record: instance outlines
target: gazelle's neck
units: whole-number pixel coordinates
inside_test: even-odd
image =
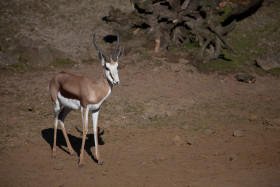
[[[106,71],[104,67],[103,72],[103,78],[102,79],[104,80],[102,80],[104,84],[108,84],[109,85],[111,90],[112,90],[114,85],[106,75]]]
[[[107,82],[105,83],[109,85],[111,90],[112,90],[114,85],[112,85],[114,84],[110,82],[110,79],[109,81],[106,77],[104,81]]]

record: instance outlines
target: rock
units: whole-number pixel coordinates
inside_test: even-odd
[[[195,140],[193,139],[189,139],[191,140],[187,140],[187,144],[189,145],[193,145],[195,142]]]
[[[174,144],[175,146],[179,146],[183,144],[184,143],[182,139],[178,136],[176,135],[173,139]]]
[[[256,64],[263,69],[267,71],[274,68],[280,68],[280,59],[279,61],[280,57],[278,56],[267,56],[269,57],[264,57],[256,59]]]
[[[142,161],[141,160],[140,165],[146,165],[148,163],[146,161]]]
[[[62,164],[58,164],[54,166],[54,170],[62,170],[64,167],[64,165]]]
[[[18,61],[14,58],[11,57],[6,54],[4,54],[4,53],[0,51],[0,65],[3,66],[9,66],[18,64]]]
[[[267,129],[269,129],[280,130],[280,118],[276,118],[278,119],[263,119],[263,125],[265,125]]]
[[[256,79],[254,76],[247,74],[237,74],[239,75],[235,75],[235,78],[239,81],[247,83],[253,83],[257,80]]]
[[[231,155],[230,157],[230,161],[233,161],[237,159],[237,156],[235,155]]]
[[[264,119],[263,124],[266,126],[279,126],[280,128],[280,118],[276,118],[278,119]]]
[[[255,121],[259,118],[255,115],[253,115],[249,117],[249,120],[251,121]]]
[[[172,117],[172,112],[170,111],[166,111],[165,116],[168,117]]]
[[[240,130],[236,130],[233,132],[233,136],[236,137],[242,137],[243,135],[243,134]]]
[[[204,134],[209,135],[213,134],[215,132],[211,129],[206,129],[204,132]]]
[[[212,155],[217,156],[225,155],[227,153],[225,152],[216,152]]]
[[[46,45],[39,41],[34,41],[30,39],[26,38],[20,38],[18,39],[12,39],[9,43],[9,45],[5,51],[7,55],[13,57],[26,65],[34,67],[45,67],[59,60],[68,59],[72,59],[71,55],[65,53],[51,46]]]
[[[155,114],[148,114],[147,116],[149,120],[152,120],[157,118],[157,115]]]
[[[33,111],[35,110],[31,107],[28,107],[28,111],[32,112]]]
[[[150,103],[149,102],[149,107],[147,109],[144,114],[144,118],[148,118],[149,120],[153,120],[157,118],[158,117],[158,113],[159,111],[152,107]]]
[[[103,171],[102,174],[104,176],[108,175],[110,173],[107,171]]]
[[[189,127],[187,125],[183,125],[182,127],[181,125],[181,129],[187,129]]]

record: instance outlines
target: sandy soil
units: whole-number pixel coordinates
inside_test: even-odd
[[[48,82],[55,73],[62,70],[98,79],[103,75],[99,62],[84,63],[71,67],[39,69],[22,72],[5,72],[0,74],[0,86],[1,100],[0,117],[1,121],[0,130],[0,178],[1,186],[155,186],[280,186],[280,180],[280,80],[272,77],[257,77],[256,83],[249,84],[236,81],[233,75],[200,74],[185,60],[180,59],[178,63],[168,63],[167,58],[158,56],[140,62],[136,53],[135,56],[124,55],[121,59],[122,67],[119,72],[121,81],[120,85],[115,87],[111,95],[101,108],[99,123],[100,131],[99,135],[101,152],[105,165],[101,166],[97,165],[94,154],[94,141],[91,124],[86,144],[85,168],[78,168],[78,156],[70,157],[61,129],[58,133],[58,147],[56,160],[51,157],[51,146],[53,142],[53,110],[48,91]],[[79,156],[80,151],[82,126],[80,112],[73,111],[68,117],[65,123],[71,143]]]
[[[40,39],[45,43],[64,50],[80,63],[71,66],[56,68],[52,67],[19,71],[8,70],[0,73],[0,186],[147,186],[266,186],[280,186],[280,78],[256,75],[256,83],[250,84],[236,81],[234,75],[200,74],[191,64],[191,59],[187,60],[185,56],[164,53],[154,54],[134,43],[130,43],[120,61],[121,66],[119,72],[121,84],[115,87],[111,95],[101,108],[99,120],[99,139],[101,155],[105,164],[100,167],[96,162],[94,152],[94,140],[91,123],[85,147],[86,152],[84,169],[78,167],[78,156],[70,156],[61,130],[58,130],[57,153],[56,159],[51,158],[51,150],[53,142],[53,110],[48,91],[49,80],[56,72],[65,71],[98,79],[102,76],[102,68],[97,60],[90,62],[79,62],[79,60],[97,58],[90,38],[94,29],[100,42],[102,35],[113,33],[110,24],[105,24],[101,19],[108,14],[108,9],[111,2],[98,1],[97,7],[92,1],[84,0],[78,7],[76,1],[54,3],[50,1],[18,1],[14,6],[13,1],[3,1],[1,22],[7,25],[0,29],[2,39],[17,32],[19,37],[24,36],[35,40]],[[79,155],[82,139],[82,125],[80,112],[73,111],[64,122],[74,151]],[[112,5],[127,9],[127,0],[118,0]],[[110,46],[103,42],[101,46]]]

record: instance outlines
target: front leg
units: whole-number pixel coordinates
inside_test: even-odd
[[[95,142],[95,154],[98,161],[98,165],[102,165],[104,164],[100,156],[99,148],[98,139],[98,124],[97,126],[99,111],[98,109],[97,111],[95,111],[92,113],[93,125],[94,138]]]
[[[83,107],[81,110],[82,114],[83,128],[83,135],[82,144],[80,156],[79,167],[82,168],[84,163],[83,159],[84,149],[85,144],[86,136],[88,132],[88,109],[87,107]]]

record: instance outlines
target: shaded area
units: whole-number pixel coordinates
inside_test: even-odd
[[[117,41],[117,36],[115,35],[108,35],[104,37],[103,40],[108,43],[114,43],[112,42]]]
[[[80,155],[82,142],[82,131],[80,130],[76,127],[76,129],[80,134],[81,132],[81,138],[79,137],[77,137],[67,133],[70,142],[74,150],[77,154],[78,155]],[[94,135],[92,134],[87,134],[87,138],[86,140],[84,149],[90,156],[94,161],[94,162],[98,163],[98,162],[91,151],[91,147],[95,147]],[[53,146],[54,134],[54,128],[48,128],[41,131],[42,136],[46,142],[50,145],[52,151]],[[60,149],[69,154],[70,154],[68,150],[66,142],[61,129],[57,129],[57,140],[56,144]],[[104,135],[104,131],[100,132],[100,130],[98,127],[98,139],[99,145],[104,145],[104,141],[102,140],[101,136]],[[50,153],[51,155],[51,150]]]

